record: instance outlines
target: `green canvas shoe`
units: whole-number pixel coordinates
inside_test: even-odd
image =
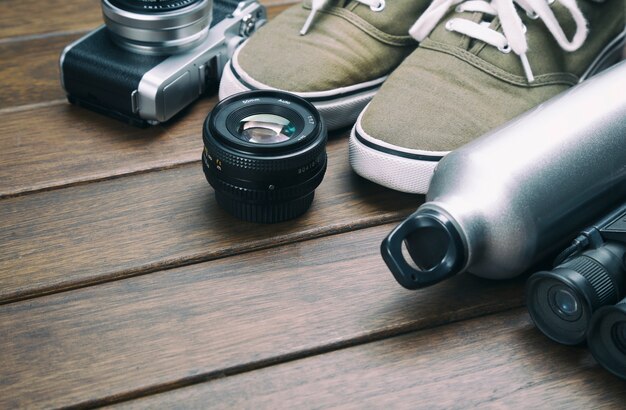
[[[483,1],[435,0],[410,30],[421,45],[396,69],[358,119],[350,139],[350,163],[357,173],[377,183],[396,190],[413,193],[426,193],[435,167],[444,155],[585,79],[619,59],[625,38],[624,0],[608,0],[602,3],[583,0],[553,0],[503,0]]]
[[[343,0],[321,1],[306,2],[291,7],[262,27],[246,42],[239,46],[223,73],[219,93],[220,99],[248,90],[273,89],[291,92],[312,102],[319,110],[330,130],[353,125],[356,118],[391,72],[416,48],[417,42],[408,34],[408,30],[429,4],[429,0],[392,1],[376,0]]]

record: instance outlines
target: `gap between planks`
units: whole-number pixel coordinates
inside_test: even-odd
[[[462,322],[474,320],[519,310],[519,306],[513,306],[504,309],[462,318],[445,322],[437,322],[424,327],[417,326],[394,330],[384,330],[360,337],[296,352],[277,357],[223,369],[202,375],[189,377],[173,383],[152,386],[148,389],[135,391],[124,394],[98,400],[77,403],[67,408],[95,408],[127,403],[153,395],[175,393],[179,389],[189,388],[194,386],[224,378],[241,375],[267,369],[273,366],[283,365],[316,356],[328,354],[372,343],[380,342],[384,340],[422,332],[445,328]]]
[[[459,275],[434,287],[415,292],[406,291],[397,284],[381,260],[378,248],[381,238],[393,226],[384,225],[316,240],[296,243],[110,283],[2,306],[0,314],[0,350],[6,355],[5,364],[0,370],[0,403],[9,407],[39,404],[47,407],[109,402],[117,398],[179,386],[325,351],[339,349],[355,343],[364,343],[415,330],[501,311],[521,306],[523,278],[500,282]]]

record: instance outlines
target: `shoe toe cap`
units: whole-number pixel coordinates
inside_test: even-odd
[[[362,83],[382,77],[389,73],[411,50],[406,47],[393,47],[381,43],[344,19],[327,13],[317,13],[314,27],[303,37],[299,32],[309,12],[298,5],[290,8],[264,26],[240,48],[233,59],[233,66],[238,73],[255,82],[262,84],[267,88],[274,88],[294,92],[310,92],[327,91]]]
[[[360,125],[367,134],[383,142],[399,147],[430,152],[447,152],[460,147],[564,90],[568,86],[557,84],[534,87],[522,87],[508,83],[481,70],[454,56],[425,49],[418,49],[393,73],[375,97],[362,117]]]

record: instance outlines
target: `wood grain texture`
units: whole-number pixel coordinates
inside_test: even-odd
[[[0,116],[8,109],[12,110],[18,106],[43,103],[65,99],[65,93],[61,87],[58,60],[64,47],[82,36],[84,32],[77,33],[59,34],[54,36],[38,37],[24,41],[0,41],[0,59],[3,63],[0,67]],[[287,6],[269,6],[268,13],[270,18],[283,11]],[[3,20],[2,9],[6,4],[0,1],[0,20]],[[33,118],[47,113],[40,114],[36,109],[30,114]],[[95,23],[93,28],[101,23]],[[81,10],[75,9],[76,14]],[[264,3],[278,3],[265,1]],[[99,13],[97,18],[101,18]]]
[[[0,40],[18,36],[17,40],[23,40],[19,37],[49,36],[59,33],[86,31],[103,24],[101,15],[100,0],[73,0],[69,1],[55,0],[48,1],[42,4],[37,2],[18,0],[3,0],[0,4]],[[274,6],[298,2],[294,0],[260,0],[261,3],[267,6]]]
[[[333,139],[328,146],[329,168],[309,212],[296,220],[273,225],[260,225],[238,221],[217,207],[212,190],[206,181],[199,162],[168,170],[6,199],[0,202],[0,303],[40,294],[183,264],[222,257],[259,248],[321,236],[400,219],[415,209],[423,200],[422,196],[397,193],[375,185],[356,176],[348,165],[346,139]],[[194,157],[201,156],[199,148]]]
[[[380,240],[394,225],[382,226],[273,248],[58,294],[0,306],[0,350],[3,364],[0,368],[0,407],[55,407],[72,404],[94,405],[155,392],[372,340],[521,305],[522,301],[521,281],[486,281],[467,275],[460,275],[437,286],[417,292],[406,291],[395,282],[379,255]],[[360,364],[375,366],[383,363],[375,355]],[[423,349],[414,343],[410,358]],[[471,360],[479,361],[484,355],[472,355]],[[144,243],[145,249],[156,243]],[[314,380],[314,373],[304,372]]]
[[[99,0],[73,0],[69,1],[57,0],[51,0],[44,3],[39,3],[31,1],[15,0],[3,0],[0,4],[0,39],[15,37],[43,35],[60,32],[84,31],[103,23]]]
[[[74,35],[0,44],[0,55],[6,63],[0,67],[0,119],[3,125],[0,130],[0,198],[114,176],[168,167],[196,160],[202,144],[200,139],[202,123],[217,100],[215,93],[195,103],[169,123],[146,129],[139,129],[64,102],[64,93],[60,86],[57,59],[62,48],[78,36]],[[270,7],[271,15],[280,12],[285,6]],[[17,107],[24,104],[36,104],[35,106]]]
[[[48,101],[65,99],[65,93],[61,86],[58,59],[64,47],[81,36],[83,34],[71,34],[44,38],[35,39],[27,41],[0,43],[0,58],[3,62],[0,66],[0,116],[5,117],[4,111],[8,108],[31,104],[40,104]],[[38,116],[35,110],[32,115]]]
[[[123,409],[162,408],[232,408],[245,409],[278,408],[395,408],[426,409],[509,408],[513,409],[560,408],[590,409],[605,408],[622,409],[626,400],[626,384],[600,368],[586,349],[561,346],[550,341],[539,333],[530,322],[525,310],[516,310],[509,312],[457,323],[282,364],[181,389],[114,406]]]
[[[187,109],[176,121],[144,129],[140,129],[69,104],[60,104],[29,110],[18,111],[0,116],[4,120],[0,135],[0,198],[25,193],[137,172],[167,167],[198,160],[202,149],[202,124],[216,101],[216,96],[200,100]]]

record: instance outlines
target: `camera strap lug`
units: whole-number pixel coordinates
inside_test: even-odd
[[[134,90],[131,94],[131,109],[134,114],[138,113],[139,111],[139,95],[138,90]]]

